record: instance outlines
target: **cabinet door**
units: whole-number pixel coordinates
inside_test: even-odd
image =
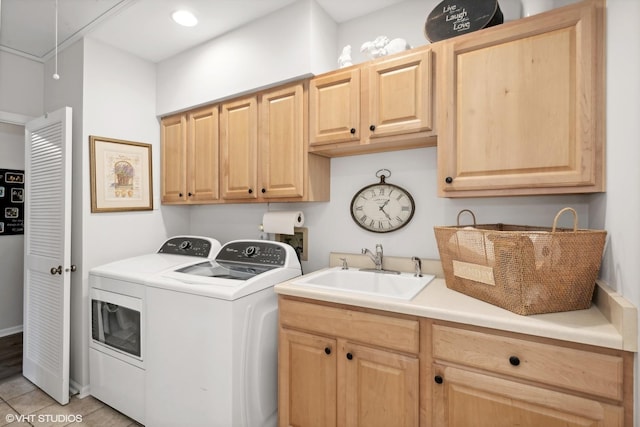
[[[348,427],[366,426],[371,427],[386,427],[390,426],[417,427],[419,423],[419,363],[418,358],[355,344],[350,342],[339,343],[340,351],[338,358],[338,376],[345,384],[338,389],[344,391],[344,395],[339,394],[338,407],[339,424]]]
[[[443,98],[440,102],[443,121],[439,124],[438,157],[439,196],[461,197],[526,194],[582,193],[604,191],[603,126],[604,119],[602,25],[601,12],[593,2],[582,2],[572,6],[500,26],[485,32],[453,38],[442,45],[442,66]]]
[[[257,153],[258,119],[257,100],[255,96],[230,102],[222,105],[221,116],[221,128],[220,137],[222,168],[222,198],[227,199],[254,199],[258,196],[256,191],[257,179]]]
[[[623,426],[623,408],[593,400],[504,379],[451,367],[447,367],[435,364],[433,371],[435,375],[433,389],[433,426],[438,427],[500,427],[523,426],[567,427],[598,426],[602,427]]]
[[[303,121],[305,108],[304,97],[304,89],[302,84],[298,84],[276,90],[262,95],[260,109],[260,155],[259,159],[262,197],[267,198],[290,197],[303,197],[303,180],[305,169],[306,141]]]
[[[316,78],[311,80],[309,90],[309,121],[310,145],[319,145],[340,142],[359,141],[361,133],[359,128],[360,124],[360,70],[356,68],[351,68],[344,71],[340,71]]]
[[[218,200],[219,194],[219,172],[218,106],[210,106],[189,113],[187,118],[188,124],[188,145],[189,167],[187,171],[188,193],[189,201],[198,202]]]
[[[421,50],[421,51],[397,58],[375,62],[366,68],[363,78],[363,88],[369,88],[364,92],[363,101],[366,109],[362,115],[363,120],[361,125],[364,134],[373,142],[378,137],[433,130],[432,99],[433,77],[432,68],[432,50]]]
[[[279,333],[279,367],[278,371],[279,381],[279,427],[336,427],[336,340],[282,328]]]
[[[162,119],[161,124],[161,199],[163,203],[170,203],[183,202],[187,200],[186,181],[187,155],[186,147],[187,131],[186,119],[184,114],[170,116]]]

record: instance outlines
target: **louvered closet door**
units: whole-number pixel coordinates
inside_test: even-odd
[[[67,107],[34,120],[26,125],[25,142],[25,193],[24,318],[23,375],[60,403],[65,405],[69,400],[69,347],[70,325],[70,272],[71,176],[71,108]]]

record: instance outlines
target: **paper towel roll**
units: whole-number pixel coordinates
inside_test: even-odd
[[[292,235],[294,234],[294,227],[301,227],[304,223],[304,215],[302,211],[277,211],[273,212],[266,212],[263,217],[263,228],[264,232],[271,233],[287,234]]]

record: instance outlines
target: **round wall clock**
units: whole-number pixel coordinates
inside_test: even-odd
[[[381,181],[358,190],[351,202],[351,215],[355,223],[366,230],[378,233],[392,232],[401,228],[408,224],[414,215],[415,205],[413,198],[409,192],[401,187],[386,182],[386,178],[391,175],[390,170],[382,169],[375,174]]]

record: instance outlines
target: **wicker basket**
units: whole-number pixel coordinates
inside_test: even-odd
[[[578,220],[576,211],[570,207],[558,211],[551,228],[500,224],[489,224],[477,225],[473,212],[466,210],[460,211],[457,218],[457,226],[434,227],[435,234],[444,272],[447,287],[522,315],[526,315],[585,309],[590,307],[596,280],[600,266],[607,232],[603,230],[585,230],[577,228]],[[558,218],[565,212],[572,212],[574,216],[573,229],[556,228]],[[467,211],[473,218],[473,226],[460,226],[460,215]]]

